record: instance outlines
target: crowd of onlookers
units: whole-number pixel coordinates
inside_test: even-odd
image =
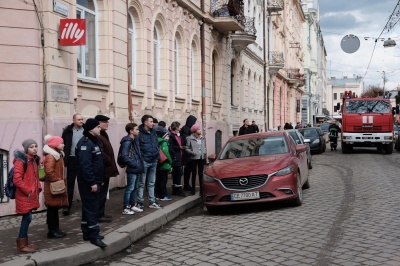
[[[75,183],[77,180],[82,206],[81,228],[84,240],[102,248],[108,246],[101,240],[105,238],[100,233],[99,222],[112,222],[112,216],[105,213],[105,205],[109,188],[110,178],[119,175],[121,170],[126,171],[127,186],[122,200],[122,214],[131,215],[144,210],[144,191],[146,186],[148,194],[148,208],[162,209],[160,201],[168,201],[174,196],[185,197],[187,192],[195,196],[196,177],[199,176],[200,196],[202,195],[202,186],[203,170],[206,160],[206,141],[202,134],[201,126],[196,124],[197,118],[190,115],[183,126],[176,120],[168,127],[164,121],[158,121],[150,115],[144,115],[141,119],[141,124],[129,123],[125,126],[126,135],[121,140],[116,159],[107,131],[109,126],[109,117],[101,115],[84,120],[82,114],[74,114],[73,123],[64,129],[61,137],[47,135],[44,140],[43,161],[38,155],[38,146],[35,140],[27,139],[22,142],[23,151],[18,150],[14,151],[14,183],[16,187],[16,213],[22,215],[22,219],[17,244],[17,251],[28,253],[34,252],[39,248],[28,241],[28,231],[32,216],[32,211],[40,207],[39,194],[44,191],[44,203],[47,208],[48,239],[57,239],[67,236],[59,227],[59,209],[66,217],[70,214],[73,201]],[[167,181],[170,172],[172,176],[172,196],[167,191]],[[43,188],[41,182],[45,182]]]

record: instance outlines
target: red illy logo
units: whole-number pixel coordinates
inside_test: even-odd
[[[67,46],[73,46],[86,45],[86,23],[85,19],[61,19],[60,22],[60,45]]]

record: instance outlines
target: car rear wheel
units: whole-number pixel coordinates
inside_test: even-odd
[[[308,162],[308,169],[312,169],[313,168],[312,165],[311,159],[309,159]]]
[[[293,206],[295,206],[297,207],[302,205],[303,199],[303,194],[301,180],[301,176],[299,171],[297,174],[297,191],[298,195],[297,196],[293,201]]]

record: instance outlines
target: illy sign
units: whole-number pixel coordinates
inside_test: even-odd
[[[85,19],[60,19],[60,45],[65,46],[77,46],[86,45],[86,23]]]

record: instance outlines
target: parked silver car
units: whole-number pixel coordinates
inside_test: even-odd
[[[310,140],[308,139],[304,139],[303,135],[296,129],[291,129],[289,130],[284,130],[288,132],[288,133],[293,139],[297,144],[305,144],[307,147],[307,161],[308,169],[312,169],[312,158],[309,144],[310,142]]]

